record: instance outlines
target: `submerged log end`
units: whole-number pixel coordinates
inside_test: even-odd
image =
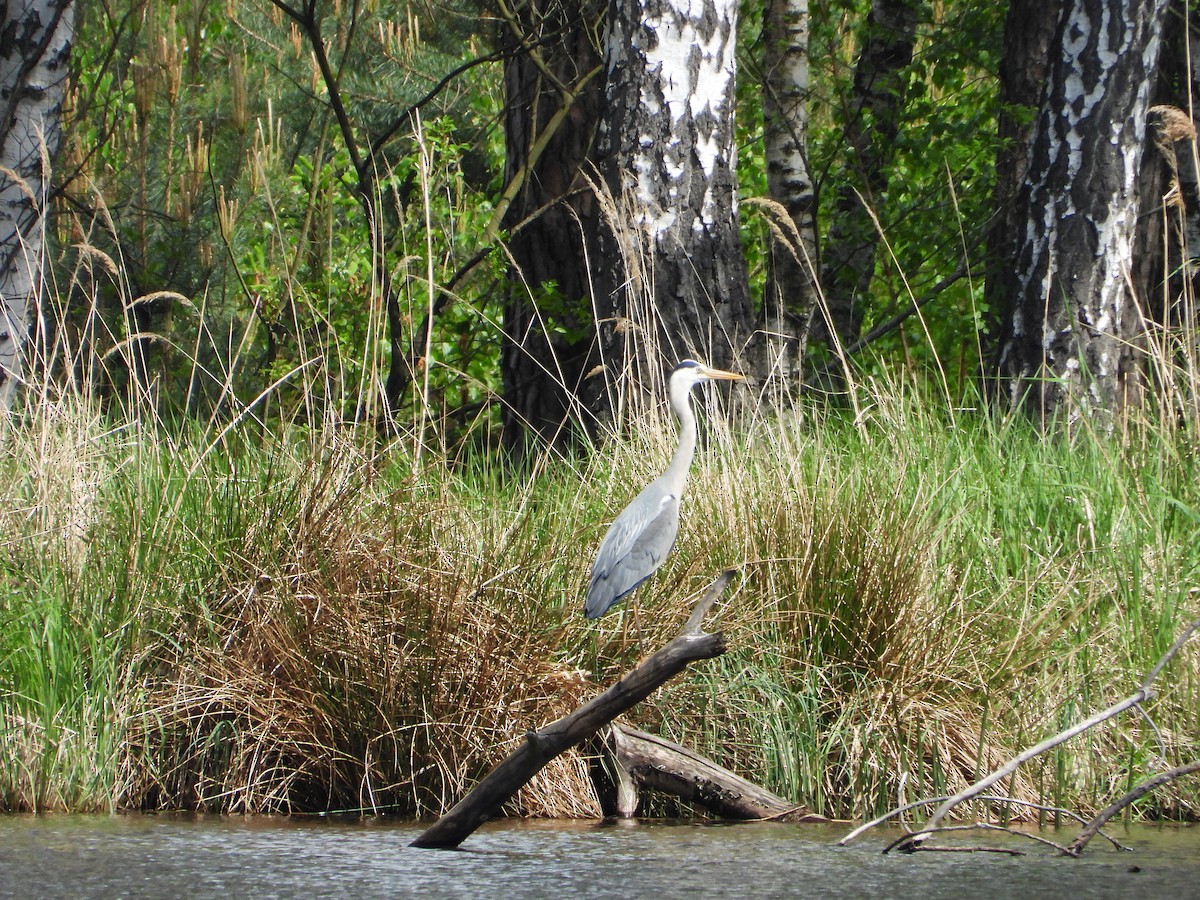
[[[419,835],[409,846],[416,848],[429,849],[457,849],[465,838],[482,826],[490,817],[489,813],[482,811],[475,811],[463,816],[455,816],[447,814]]]

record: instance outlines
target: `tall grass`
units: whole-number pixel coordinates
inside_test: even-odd
[[[1057,437],[932,396],[912,382],[848,379],[853,402],[844,407],[778,399],[730,421],[708,393],[698,392],[706,426],[675,553],[620,612],[590,624],[579,614],[589,565],[606,523],[667,463],[675,429],[662,401],[621,395],[622,430],[573,458],[548,455],[517,471],[484,456],[453,456],[427,396],[412,424],[388,439],[337,418],[335,410],[359,408],[373,386],[298,404],[295,420],[263,414],[274,393],[242,398],[236,387],[240,340],[208,334],[202,322],[190,353],[212,415],[164,418],[148,384],[135,383],[101,409],[78,374],[86,358],[65,327],[42,346],[44,379],[27,390],[27,413],[0,436],[0,809],[197,809],[242,812],[333,810],[427,814],[442,811],[532,728],[564,714],[678,630],[697,591],[727,565],[744,575],[716,613],[732,650],[676,681],[631,714],[634,723],[683,741],[827,816],[867,816],[903,800],[952,791],[1064,723],[1127,694],[1198,609],[1200,489],[1196,475],[1196,390],[1174,344],[1158,363],[1173,374],[1162,405],[1111,434],[1082,429]],[[1146,719],[1116,721],[1015,777],[1005,791],[1024,800],[1095,807],[1150,769],[1200,754],[1200,649],[1190,647],[1169,668]],[[538,815],[596,815],[585,759],[578,752],[560,759],[515,798],[510,811]],[[1200,785],[1184,784],[1146,800],[1145,813],[1196,817]],[[305,397],[332,382],[309,368],[291,373]],[[322,359],[324,372],[376,365]]]
[[[690,484],[677,552],[621,613],[589,624],[578,613],[587,567],[605,523],[667,459],[670,427],[641,428],[574,461],[554,460],[522,477],[484,466],[457,470],[432,453],[416,464],[401,440],[385,449],[351,430],[237,427],[215,448],[201,429],[111,423],[77,398],[46,405],[5,436],[0,463],[5,537],[0,582],[0,800],[7,809],[197,808],[245,812],[343,809],[431,814],[443,809],[531,728],[563,714],[680,627],[692,597],[722,566],[739,566],[744,579],[717,613],[733,649],[723,658],[677,681],[633,714],[636,723],[680,739],[830,816],[865,816],[902,799],[954,790],[1039,736],[1128,692],[1196,609],[1199,497],[1187,430],[1144,423],[1125,440],[1085,433],[1053,441],[1019,423],[945,409],[897,385],[874,389],[865,416],[790,410],[742,429],[713,425]],[[1173,666],[1149,713],[1159,732],[1132,718],[1066,747],[1051,768],[1022,772],[1006,790],[1024,799],[1092,807],[1157,763],[1200,753],[1200,654],[1190,649]],[[568,757],[520,795],[513,812],[585,816],[597,812],[581,756]],[[1198,792],[1187,785],[1149,801],[1148,812],[1195,816]]]

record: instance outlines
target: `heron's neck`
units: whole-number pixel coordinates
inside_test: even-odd
[[[679,435],[678,444],[663,478],[673,494],[680,495],[686,483],[688,472],[694,456],[697,440],[697,425],[690,398],[690,386],[681,386],[671,391],[671,404],[679,422]]]

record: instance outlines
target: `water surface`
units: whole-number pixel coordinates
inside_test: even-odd
[[[1011,846],[1029,851],[1025,857],[956,853],[880,854],[897,831],[868,834],[844,849],[835,845],[850,827],[770,824],[723,825],[673,822],[492,822],[475,834],[457,851],[416,850],[408,846],[422,828],[393,820],[247,817],[123,816],[0,817],[0,897],[198,897],[474,897],[667,898],[699,893],[707,897],[987,897],[1200,898],[1200,827],[1144,827],[1112,832],[1133,850],[1119,853],[1097,838],[1081,860],[1060,858],[1024,839],[982,833],[956,838],[957,843]],[[1075,832],[1046,835],[1065,844]]]

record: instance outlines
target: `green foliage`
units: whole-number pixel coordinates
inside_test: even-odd
[[[286,418],[354,414],[386,373],[393,337],[406,352],[433,294],[449,286],[456,298],[436,320],[429,361],[471,373],[470,402],[479,402],[497,383],[495,268],[485,265],[466,286],[450,283],[455,271],[480,250],[480,237],[493,214],[487,192],[495,186],[502,146],[494,125],[499,98],[494,69],[468,68],[447,92],[426,98],[439,77],[477,55],[469,4],[434,23],[390,20],[387,12],[367,3],[351,23],[349,10],[321,9],[322,26],[358,154],[371,169],[370,194],[364,198],[345,135],[326,101],[327,92],[300,32],[270,4],[147,3],[131,0],[122,7],[88,7],[79,30],[88,37],[75,59],[79,89],[70,126],[69,204],[58,219],[63,245],[83,246],[92,289],[70,303],[76,323],[88,322],[95,301],[106,322],[90,348],[100,386],[124,395],[135,381],[158,381],[159,406],[165,411],[183,397],[190,412],[247,405],[273,384],[270,409]],[[398,289],[401,333],[390,335],[384,311],[384,275]],[[419,411],[439,405],[449,379],[439,371],[417,394]],[[81,261],[71,249],[61,259],[63,281],[77,281]],[[389,134],[371,159],[369,144]],[[420,101],[426,104],[410,117],[403,110]]]
[[[848,185],[862,193],[878,222],[863,226],[871,233],[848,236],[868,242],[883,234],[875,259],[875,276],[865,303],[864,332],[896,315],[965,263],[970,275],[941,293],[934,305],[873,346],[874,355],[863,364],[873,374],[902,365],[912,365],[923,371],[944,367],[954,392],[967,388],[977,375],[985,309],[982,301],[984,230],[991,214],[997,139],[997,77],[1004,16],[1003,5],[952,4],[922,9],[913,62],[905,73],[905,95],[899,134],[884,146],[873,146],[886,160],[887,191],[876,196],[863,182],[860,163],[845,138],[846,123],[856,116],[855,70],[871,4],[866,0],[811,3],[809,126],[807,157],[818,200],[817,227],[821,240],[839,214],[834,205],[840,189]],[[744,4],[739,51],[744,76],[738,85],[739,185],[743,195],[767,196],[766,168],[761,137],[761,12],[754,4]],[[752,217],[744,223],[743,236],[755,296],[761,295],[770,232]],[[862,127],[869,144],[880,145],[883,140],[867,120]],[[828,361],[822,347],[812,346],[814,364]]]
[[[164,409],[182,397],[188,412],[244,407],[273,385],[267,411],[287,418],[355,415],[377,393],[392,354],[391,336],[407,351],[410,340],[423,367],[408,398],[417,417],[456,413],[463,422],[487,408],[499,387],[502,253],[462,282],[453,277],[485,247],[502,185],[504,142],[496,123],[503,99],[500,63],[466,67],[439,95],[427,96],[443,75],[490,50],[473,3],[451,3],[436,17],[419,8],[321,7],[320,24],[358,153],[381,135],[367,214],[346,140],[301,31],[271,4],[128,3],[83,10],[65,172],[70,180],[58,225],[64,249],[61,279],[76,282],[81,266],[91,273],[91,287],[68,300],[76,324],[86,321],[95,302],[105,321],[91,346],[101,387],[119,396],[134,390],[134,382],[158,381],[157,402]],[[903,126],[890,148],[889,188],[872,202],[885,238],[868,307],[867,326],[885,320],[957,268],[964,254],[973,272],[878,347],[868,370],[941,362],[954,391],[976,372],[982,322],[980,229],[987,220],[995,150],[996,80],[1002,8],[953,3],[925,11],[907,86]],[[820,229],[828,229],[839,185],[858,182],[842,133],[852,109],[854,67],[869,2],[847,0],[811,6],[810,165],[818,187]],[[738,83],[739,179],[744,195],[766,194],[758,83],[761,9],[745,3],[739,40],[743,74]],[[745,216],[744,244],[755,295],[761,293],[769,235],[760,219]],[[549,325],[586,322],[591,310],[565,309],[556,317],[552,285],[541,286]],[[397,287],[400,333],[392,336],[383,305],[381,272]],[[432,302],[440,306],[428,348],[419,329]],[[373,248],[369,216],[378,223],[379,242]],[[403,111],[423,102],[416,117]]]

